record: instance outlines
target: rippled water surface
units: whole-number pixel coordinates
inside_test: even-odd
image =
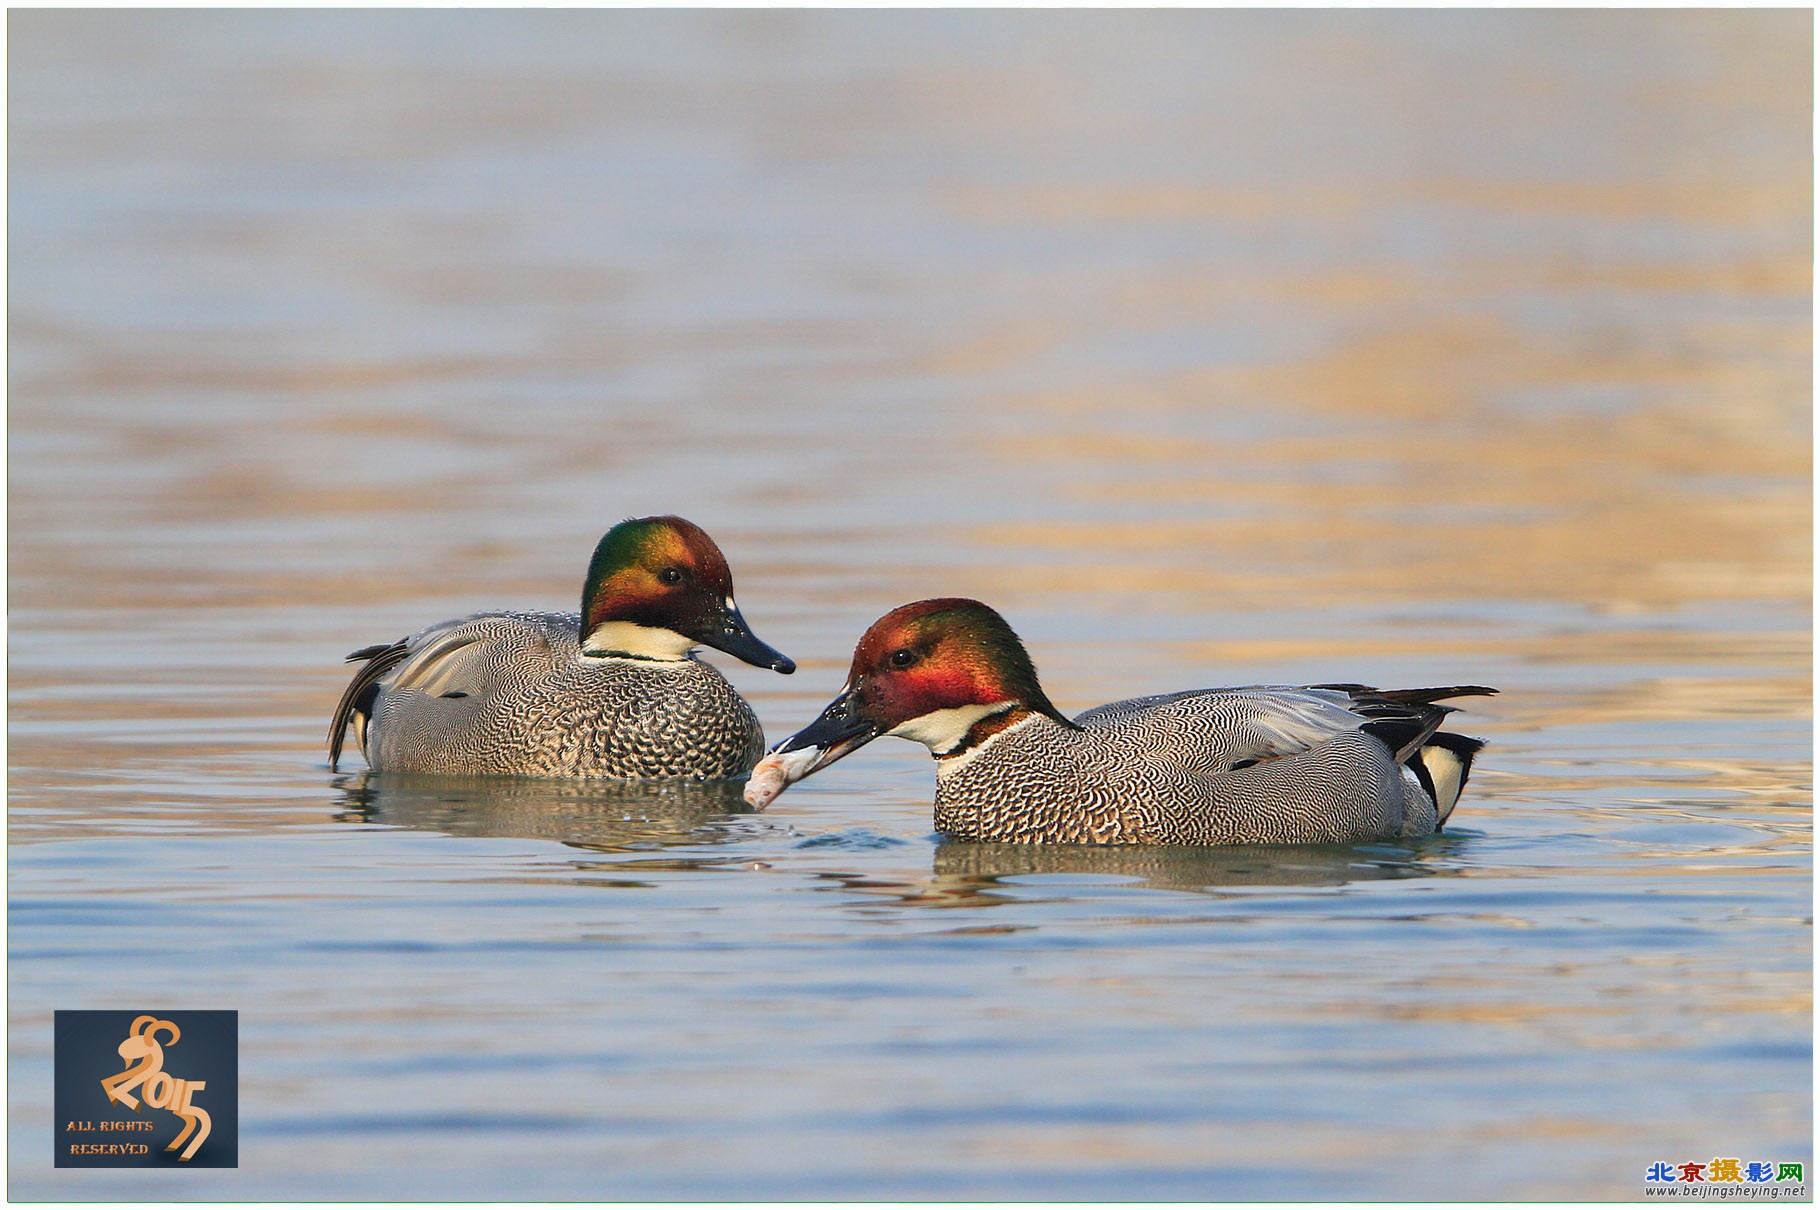
[[[10,14],[10,1178],[13,1197],[1168,1198],[1632,1198],[1654,1160],[1811,1160],[1810,499],[1811,15],[1805,12],[20,12]],[[1166,689],[1257,681],[1499,685],[1458,724],[1492,743],[1450,830],[1426,843],[1329,850],[1076,850],[950,844],[931,833],[932,768],[921,748],[884,740],[751,815],[723,788],[415,781],[327,771],[321,735],[355,649],[482,606],[573,608],[590,546],[618,518],[667,510],[702,523],[726,549],[753,627],[803,666],[789,679],[717,658],[776,737],[808,720],[840,683],[853,641],[886,608],[926,595],[977,595],[1014,621],[1064,710]],[[51,1012],[147,1005],[240,1010],[240,1168],[134,1175],[51,1168]]]

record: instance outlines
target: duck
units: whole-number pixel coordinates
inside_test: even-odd
[[[1000,613],[974,599],[940,598],[909,603],[884,615],[860,638],[843,688],[814,721],[778,743],[755,769],[743,794],[760,811],[790,785],[840,760],[883,734],[926,744],[936,761],[935,828],[954,841],[1116,845],[1346,844],[1421,837],[1441,830],[1459,798],[1483,741],[1439,730],[1448,698],[1496,693],[1476,684],[1388,691],[1360,684],[1266,685],[1190,690],[1113,702],[1067,718],[1047,698],[1023,643]]]
[[[745,777],[764,752],[764,736],[756,714],[716,667],[695,657],[696,645],[707,645],[753,665],[790,675],[796,663],[755,637],[736,605],[730,571],[723,553],[704,529],[678,516],[630,518],[611,528],[596,545],[584,583],[580,612],[486,611],[432,625],[397,642],[360,648],[346,658],[361,663],[335,709],[328,733],[329,767],[336,770],[349,731],[373,772],[613,779],[729,779]]]

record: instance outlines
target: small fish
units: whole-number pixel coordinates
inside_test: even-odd
[[[790,785],[806,776],[815,768],[821,753],[816,749],[804,748],[798,750],[767,755],[754,769],[744,791],[744,801],[757,810],[762,811]]]

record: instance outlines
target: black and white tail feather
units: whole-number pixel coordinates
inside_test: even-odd
[[[367,723],[371,716],[380,684],[390,672],[409,656],[409,640],[401,640],[393,643],[368,646],[350,653],[346,658],[347,662],[366,661],[345,690],[333,715],[328,736],[330,770],[336,770],[346,734],[350,726],[354,729],[356,742],[364,754]]]
[[[1469,685],[1395,690],[1382,690],[1360,684],[1336,683],[1309,687],[1348,693],[1353,713],[1368,719],[1361,729],[1387,745],[1399,761],[1414,774],[1437,808],[1437,830],[1444,825],[1465,787],[1474,758],[1485,745],[1483,740],[1438,730],[1445,717],[1457,708],[1436,703],[1448,698],[1495,695],[1498,690],[1484,686]]]

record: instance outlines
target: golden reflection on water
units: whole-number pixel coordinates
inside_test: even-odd
[[[1312,431],[1262,442],[1223,442],[1175,434],[1139,436],[1088,424],[1065,433],[1001,438],[994,451],[1015,467],[1037,464],[1089,500],[1153,506],[1142,522],[980,524],[970,534],[986,545],[1068,552],[1090,585],[1212,593],[1243,608],[1279,596],[1386,600],[1557,599],[1613,608],[1661,609],[1703,601],[1800,601],[1811,583],[1809,460],[1802,414],[1766,405],[1765,399],[1801,400],[1787,383],[1710,384],[1712,403],[1698,407],[1627,407],[1615,414],[1551,414],[1437,404],[1437,415],[1395,375],[1365,373],[1353,360],[1340,366],[1284,367],[1262,383],[1181,389],[1181,409],[1202,398],[1290,398],[1358,419],[1338,432]],[[1496,366],[1459,366],[1414,340],[1372,354],[1402,366],[1430,366],[1435,379],[1496,391]],[[1230,505],[1227,517],[1182,519],[1189,505]],[[1173,412],[1156,403],[1145,415],[1167,430]],[[1550,357],[1547,365],[1571,383],[1574,364]],[[1129,555],[1168,553],[1178,559],[1132,562]],[[1115,416],[1121,410],[1108,398],[1098,409]]]

